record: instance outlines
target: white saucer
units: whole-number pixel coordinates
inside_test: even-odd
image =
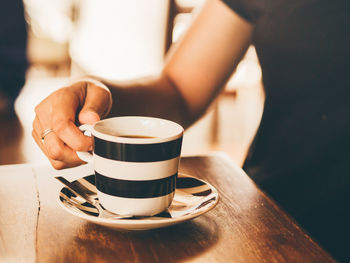
[[[119,219],[102,218],[98,216],[98,210],[94,207],[86,202],[81,198],[74,195],[71,191],[64,187],[61,190],[59,194],[59,202],[61,206],[65,210],[71,214],[87,220],[94,223],[118,229],[131,230],[144,230],[164,227],[180,223],[185,221],[190,220],[203,214],[215,207],[219,199],[218,192],[212,185],[202,180],[186,175],[180,173],[178,177],[177,182],[174,199],[168,210],[160,214],[150,217]],[[82,184],[91,191],[87,194],[94,196],[97,200],[94,175],[90,175],[71,182],[74,184]]]

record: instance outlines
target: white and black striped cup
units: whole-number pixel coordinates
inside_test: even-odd
[[[174,197],[184,129],[177,123],[167,120],[150,117],[128,116],[124,117],[118,117],[101,120],[93,125],[81,125],[80,129],[93,137],[93,155],[85,152],[78,152],[78,156],[85,161],[93,161],[94,165],[96,185],[99,201],[106,209],[122,215],[149,216],[162,212],[169,207]]]

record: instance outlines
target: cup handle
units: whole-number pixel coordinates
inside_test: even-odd
[[[79,158],[83,161],[88,162],[92,162],[93,158],[93,156],[92,154],[88,152],[84,152],[76,151],[77,154]],[[88,124],[83,124],[85,125],[82,125],[78,128],[85,134],[83,135],[90,136],[91,138],[92,128],[93,130],[92,125]]]

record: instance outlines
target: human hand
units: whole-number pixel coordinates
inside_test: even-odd
[[[82,79],[53,93],[43,100],[35,109],[36,116],[33,122],[33,128],[32,135],[35,141],[49,160],[52,166],[56,169],[62,169],[77,166],[85,163],[77,156],[76,151],[87,151],[92,149],[92,141],[90,137],[84,135],[75,124],[92,124],[108,114],[112,105],[112,96],[106,86],[99,82],[91,79]],[[45,136],[45,131],[48,131]]]

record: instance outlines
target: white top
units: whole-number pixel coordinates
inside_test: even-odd
[[[130,1],[118,0],[85,0],[80,2],[79,19],[70,46],[70,51],[73,61],[86,70],[88,74],[97,75],[105,78],[112,79],[125,80],[148,75],[152,75],[161,70],[165,53],[166,29],[168,16],[169,0],[134,0]]]

